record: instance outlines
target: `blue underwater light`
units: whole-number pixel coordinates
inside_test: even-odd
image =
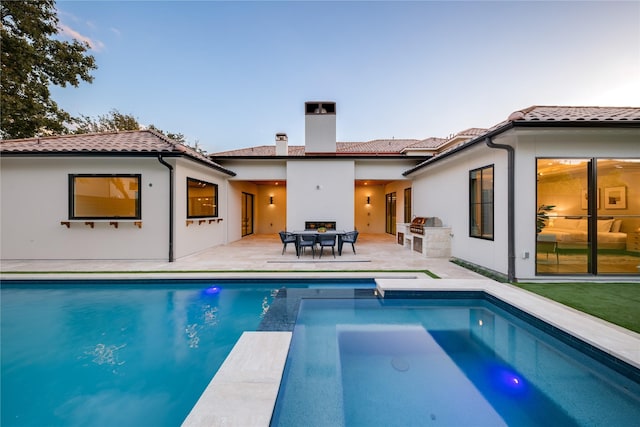
[[[216,295],[220,293],[221,289],[221,288],[217,286],[213,286],[204,290],[204,293],[208,295]]]
[[[503,366],[495,366],[489,371],[492,378],[492,381],[496,387],[504,393],[509,394],[521,394],[526,392],[527,388],[527,383],[525,379],[513,370]]]

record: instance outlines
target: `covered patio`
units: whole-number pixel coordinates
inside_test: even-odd
[[[440,278],[463,279],[482,279],[480,275],[459,266],[444,258],[427,258],[407,248],[397,244],[395,236],[388,234],[376,234],[360,233],[355,247],[357,252],[354,254],[349,244],[345,245],[341,256],[332,257],[330,250],[325,252],[322,258],[312,256],[310,251],[297,258],[293,244],[289,244],[284,254],[281,253],[283,248],[278,233],[250,235],[232,243],[211,248],[199,253],[178,259],[171,263],[167,262],[136,260],[110,260],[106,261],[86,260],[54,260],[22,261],[18,260],[2,261],[2,273],[4,278],[8,278],[13,273],[20,273],[24,279],[24,273],[55,272],[76,272],[109,273],[110,278],[117,273],[137,273],[141,272],[160,273],[166,277],[166,273],[198,273],[217,272],[224,273],[271,272],[317,274],[329,272],[362,273],[370,277],[396,276],[404,272],[415,275],[428,270]]]

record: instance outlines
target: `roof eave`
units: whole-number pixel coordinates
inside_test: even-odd
[[[99,151],[53,151],[49,152],[43,151],[38,152],[28,151],[9,151],[0,153],[0,157],[18,157],[22,156],[37,157],[129,157],[133,156],[138,157],[151,157],[155,158],[159,155],[166,157],[182,157],[203,165],[210,168],[231,176],[236,176],[237,174],[219,165],[212,164],[184,153],[178,153],[166,151],[145,151],[147,152],[133,151],[103,152]]]
[[[421,169],[437,162],[468,148],[507,131],[517,127],[527,128],[536,127],[552,127],[556,128],[563,127],[590,127],[597,128],[615,127],[622,128],[627,127],[636,128],[640,127],[640,120],[573,120],[575,121],[561,120],[542,121],[534,120],[520,120],[509,122],[495,129],[473,139],[452,150],[428,159],[415,167],[403,173],[403,176],[408,176]]]

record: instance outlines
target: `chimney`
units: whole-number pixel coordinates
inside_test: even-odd
[[[287,156],[288,154],[288,138],[286,134],[287,133],[276,133],[275,139],[276,145],[276,156]]]
[[[305,102],[305,153],[336,153],[336,106],[335,102]]]

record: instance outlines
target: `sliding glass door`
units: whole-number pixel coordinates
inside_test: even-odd
[[[634,243],[640,231],[640,159],[552,158],[539,158],[537,162],[537,190],[536,273],[541,275],[566,274],[640,274],[640,242]]]

